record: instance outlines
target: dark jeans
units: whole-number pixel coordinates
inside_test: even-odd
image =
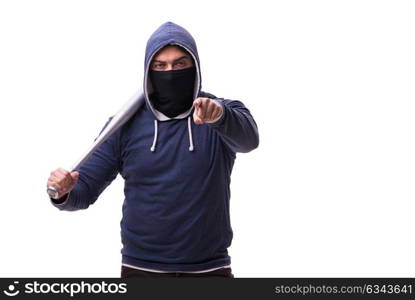
[[[131,278],[135,277],[146,278],[151,278],[174,277],[214,277],[231,278],[235,277],[233,276],[231,268],[223,268],[208,272],[198,273],[171,272],[167,273],[163,273],[151,272],[132,268],[124,266],[122,266],[121,271],[121,278]]]

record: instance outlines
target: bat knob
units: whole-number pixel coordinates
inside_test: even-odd
[[[57,190],[58,189],[56,189],[53,187],[47,187],[47,192],[50,197],[50,198],[54,199],[58,199],[59,198],[59,194]]]

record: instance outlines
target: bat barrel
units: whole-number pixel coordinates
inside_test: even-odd
[[[130,99],[114,116],[94,142],[88,149],[85,153],[72,167],[71,172],[79,169],[84,162],[91,156],[100,145],[104,142],[119,128],[128,121],[143,104],[144,102],[144,96],[141,91],[137,91]],[[50,198],[55,199],[60,198],[59,192],[55,187],[47,186],[47,192]]]

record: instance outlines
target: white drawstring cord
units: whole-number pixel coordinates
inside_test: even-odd
[[[191,120],[191,116],[189,116],[188,119],[188,125],[189,143],[189,151],[194,151],[194,147],[192,135]],[[157,120],[154,120],[154,136],[153,143],[150,149],[153,153],[156,149],[156,145],[158,136],[158,124]]]
[[[151,151],[154,152],[156,148],[157,139],[158,133],[158,125],[157,120],[154,120],[154,136],[153,143],[151,147]]]
[[[188,125],[189,141],[190,145],[189,146],[189,151],[193,151],[194,149],[192,134],[191,123],[191,116],[189,116],[188,119]]]

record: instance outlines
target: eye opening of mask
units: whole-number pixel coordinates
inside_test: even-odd
[[[149,67],[150,70],[159,71],[165,71],[185,69],[191,67],[195,65],[195,61],[193,55],[183,47],[179,45],[175,44],[170,44],[163,47],[155,53],[151,60]]]

